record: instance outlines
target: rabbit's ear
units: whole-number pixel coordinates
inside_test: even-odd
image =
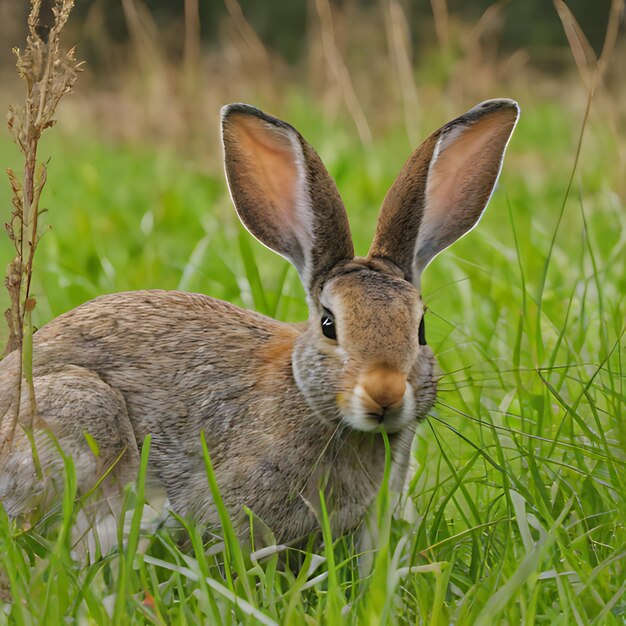
[[[435,256],[475,226],[487,205],[500,171],[505,150],[519,115],[519,108],[515,100],[497,99],[481,103],[435,132],[412,154],[389,191],[383,203],[374,240],[369,253],[369,257],[381,257],[390,259],[404,271],[407,278],[419,287],[421,272]]]
[[[296,268],[306,289],[314,295],[329,271],[340,261],[353,258],[354,252],[346,212],[333,181],[316,153],[293,127],[249,105],[232,104],[222,108],[222,131],[226,173],[231,195],[240,218],[247,229],[260,241],[289,260]]]

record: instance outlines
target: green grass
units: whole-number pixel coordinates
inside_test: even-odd
[[[127,547],[86,566],[71,559],[69,529],[74,519],[72,468],[68,461],[68,487],[59,522],[22,531],[0,513],[0,586],[3,590],[0,623],[185,623],[376,624],[623,624],[626,620],[626,409],[625,371],[626,215],[618,140],[600,119],[591,119],[568,197],[582,115],[547,102],[523,105],[523,115],[508,152],[501,182],[479,227],[433,262],[423,279],[429,341],[437,355],[443,375],[437,406],[416,437],[410,482],[400,511],[391,516],[385,492],[378,503],[380,534],[367,576],[358,566],[359,551],[354,537],[337,538],[321,550],[259,557],[240,548],[225,523],[225,550],[206,549],[199,529],[185,522],[185,547],[163,528],[142,539],[135,519]],[[293,322],[307,317],[302,292],[294,270],[252,240],[239,225],[225,189],[221,167],[205,171],[196,163],[159,149],[115,144],[56,132],[41,153],[52,157],[44,202],[50,227],[38,251],[35,286],[36,326],[100,293],[143,288],[179,288],[207,293]],[[337,129],[296,103],[278,113],[298,126],[319,151],[335,178],[348,208],[358,253],[366,253],[382,198],[410,150],[400,127],[378,138],[374,150],[364,154],[349,126]],[[143,498],[141,483],[128,489],[125,505],[130,511]],[[5,141],[0,144],[0,163],[15,163],[15,150]],[[423,122],[423,136],[445,121],[432,111]],[[0,206],[9,207],[8,184],[0,187]],[[0,261],[8,262],[10,252],[6,239],[0,246]],[[208,457],[207,489],[215,490]]]

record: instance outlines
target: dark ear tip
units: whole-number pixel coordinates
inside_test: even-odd
[[[244,103],[232,103],[222,107],[220,112],[221,118],[223,121],[230,116],[237,113],[241,114],[252,115],[257,117],[261,117],[264,115],[262,111],[255,107],[251,105]]]
[[[265,113],[256,107],[245,103],[232,103],[222,107],[220,113],[222,126],[229,122],[230,118],[237,115],[243,115],[256,118],[275,126],[285,129],[296,130],[285,122],[279,119]]]
[[[478,104],[465,113],[460,119],[468,122],[472,122],[482,117],[487,114],[494,113],[498,111],[505,111],[507,110],[514,114],[513,116],[516,121],[519,118],[520,112],[519,104],[515,100],[507,98],[498,98],[496,99],[490,99]]]
[[[516,120],[519,118],[521,110],[518,101],[508,98],[501,98],[485,101],[491,103],[494,111],[499,110],[508,110],[512,112]]]

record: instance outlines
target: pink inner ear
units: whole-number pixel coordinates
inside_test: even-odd
[[[294,220],[294,210],[297,200],[298,167],[294,141],[284,130],[259,119],[242,115],[233,120],[238,138],[238,151],[244,154],[250,165],[247,172],[259,194],[263,194],[263,200],[276,214],[276,218],[282,222]]]
[[[425,210],[419,232],[416,249],[416,273],[421,272],[436,255],[471,229],[478,221],[489,199],[499,173],[505,148],[517,117],[517,109],[507,108],[490,114],[470,124],[460,124],[447,130],[440,140],[430,166],[427,180]]]
[[[458,211],[475,213],[476,220],[485,206],[472,207],[472,198],[468,196],[468,192],[484,191],[476,200],[480,203],[486,202],[496,179],[489,175],[499,168],[503,150],[510,133],[510,127],[503,126],[503,118],[511,118],[511,113],[507,110],[500,113],[495,113],[468,126],[459,127],[450,131],[439,146],[439,152],[429,172],[427,193],[428,201],[428,219],[444,224],[451,214]],[[471,217],[466,214],[456,217]],[[467,209],[463,211],[463,203]]]

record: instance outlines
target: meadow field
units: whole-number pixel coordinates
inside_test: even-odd
[[[305,297],[294,268],[256,242],[239,224],[225,185],[218,134],[219,105],[239,100],[256,104],[297,127],[318,151],[344,198],[358,254],[366,254],[383,197],[413,148],[432,131],[485,98],[510,97],[519,101],[523,113],[507,152],[498,186],[479,226],[436,259],[423,275],[427,337],[442,371],[437,404],[415,437],[409,481],[397,507],[384,489],[375,505],[381,534],[373,552],[362,555],[355,536],[331,537],[325,529],[324,548],[259,554],[238,545],[225,515],[219,540],[207,542],[200,529],[183,520],[185,541],[163,529],[147,534],[133,515],[123,547],[88,563],[72,558],[72,529],[77,514],[72,463],[68,460],[66,496],[56,514],[24,529],[0,512],[0,624],[482,624],[625,624],[626,612],[626,84],[623,78],[599,84],[588,112],[589,85],[572,64],[559,78],[528,67],[509,73],[493,62],[472,76],[460,76],[446,55],[416,62],[411,89],[390,86],[389,104],[382,106],[373,92],[356,113],[348,98],[289,81],[274,84],[270,96],[253,79],[236,83],[209,75],[182,108],[194,122],[169,137],[167,127],[182,120],[152,98],[163,91],[130,70],[123,86],[107,92],[87,82],[61,104],[57,124],[40,145],[40,159],[49,160],[44,200],[46,229],[38,250],[34,277],[35,327],[102,293],[149,288],[180,289],[208,294],[289,322],[307,319]],[[6,133],[0,136],[0,165],[20,168],[19,154]],[[128,488],[126,507],[136,511],[144,497],[142,482]],[[8,181],[0,184],[1,221],[8,221],[11,203]],[[8,239],[0,240],[0,264],[4,267],[12,256]],[[367,76],[361,65],[353,82],[360,95]],[[9,306],[6,292],[0,294],[0,309]]]

